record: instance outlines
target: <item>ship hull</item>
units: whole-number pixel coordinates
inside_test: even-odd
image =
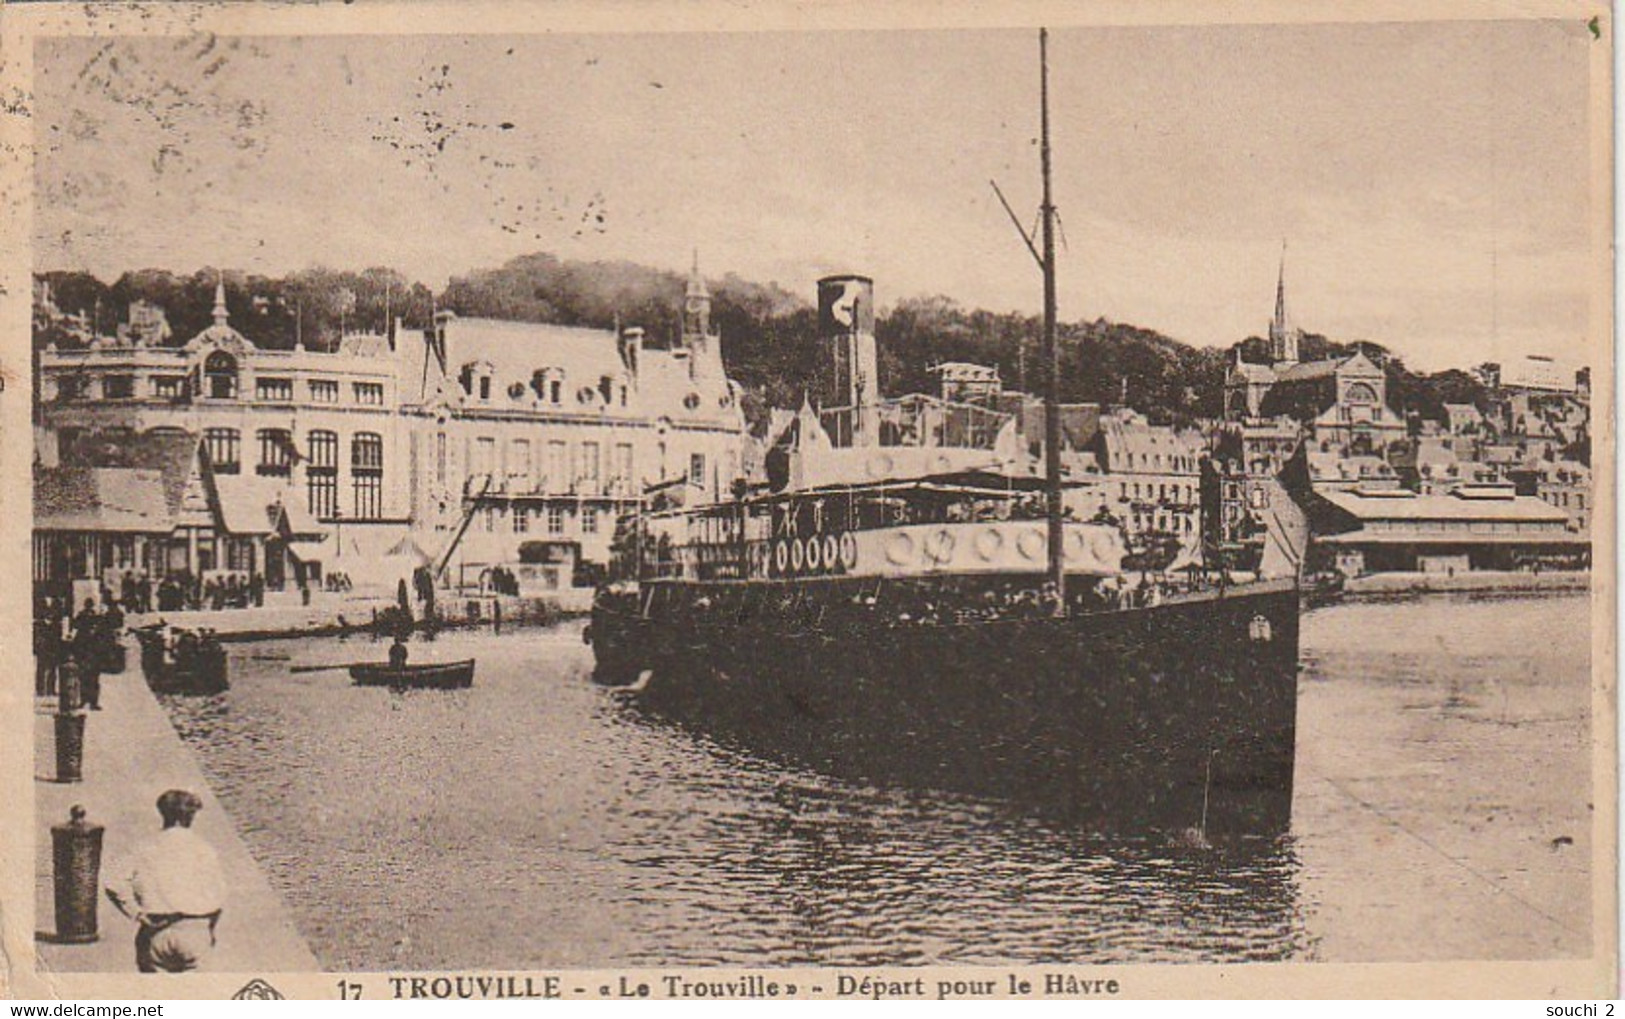
[[[601,682],[636,682],[638,706],[713,736],[844,778],[960,791],[1030,804],[1103,831],[1198,829],[1208,836],[1282,833],[1290,824],[1294,764],[1299,602],[1295,586],[1264,585],[1142,608],[1045,618],[952,624],[876,623],[797,612],[801,620],[688,610],[694,592],[671,592],[654,602],[670,611],[644,613],[628,605],[599,604],[591,630]]]

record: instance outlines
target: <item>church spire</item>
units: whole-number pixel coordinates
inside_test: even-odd
[[[686,288],[683,323],[683,331],[685,335],[703,337],[710,334],[710,325],[709,318],[711,307],[711,297],[699,269],[697,247],[694,251],[692,265]]]
[[[1288,321],[1286,306],[1284,271],[1286,248],[1286,241],[1283,237],[1274,314],[1269,330],[1271,355],[1274,361],[1291,364],[1299,361],[1299,333],[1291,327]]]
[[[228,327],[229,313],[227,309],[223,274],[223,270],[217,270],[217,283],[213,311],[213,320],[215,327]]]

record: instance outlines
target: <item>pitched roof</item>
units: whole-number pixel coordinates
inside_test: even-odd
[[[1275,380],[1279,383],[1289,383],[1323,379],[1335,377],[1340,367],[1345,363],[1341,360],[1328,359],[1315,361],[1295,363],[1275,371]]]
[[[141,434],[100,433],[93,438],[82,441],[66,453],[67,466],[98,467],[130,467],[157,471],[162,477],[163,496],[169,513],[174,515],[178,511],[187,481],[196,463],[198,438],[195,434],[176,430],[153,430]]]
[[[1565,512],[1536,498],[1511,495],[1492,498],[1469,498],[1459,493],[1427,495],[1395,492],[1376,493],[1352,491],[1318,491],[1317,495],[1360,520],[1446,521],[1500,521],[1565,522],[1568,516]]]
[[[297,493],[283,479],[253,475],[215,475],[214,480],[222,524],[227,532],[236,535],[265,535],[275,533],[280,518],[285,516],[290,534],[321,534],[321,529],[309,515]]]
[[[613,331],[551,324],[457,317],[447,321],[447,372],[454,380],[464,366],[482,361],[491,365],[493,371],[492,404],[512,403],[507,391],[514,382],[526,387],[525,406],[537,396],[528,389],[536,372],[546,369],[561,369],[564,373],[566,405],[575,410],[575,391],[583,386],[596,386],[603,375],[618,376],[626,372]]]
[[[171,517],[165,501],[162,475],[155,470],[137,468],[61,467],[38,470],[35,476],[33,503],[35,528],[43,530],[159,533],[171,530]]]

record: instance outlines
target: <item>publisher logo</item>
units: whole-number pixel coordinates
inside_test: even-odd
[[[285,996],[263,979],[256,978],[250,981],[231,997],[235,1000],[285,1000]]]

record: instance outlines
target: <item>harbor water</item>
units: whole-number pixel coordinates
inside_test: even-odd
[[[1581,596],[1502,600],[1430,595],[1397,602],[1338,604],[1304,616],[1293,834],[1283,839],[1214,847],[1176,838],[1104,839],[1027,816],[1004,805],[924,790],[861,787],[755,755],[640,713],[628,695],[594,686],[580,622],[544,629],[452,633],[413,648],[414,660],[479,659],[472,690],[403,692],[355,687],[343,671],[290,674],[290,666],[383,659],[387,647],[364,639],[303,639],[231,646],[232,690],[215,698],[164,698],[172,719],[322,964],[331,969],[545,968],[566,966],[979,964],[1000,962],[1351,961],[1581,956],[1591,948],[1588,602]]]

